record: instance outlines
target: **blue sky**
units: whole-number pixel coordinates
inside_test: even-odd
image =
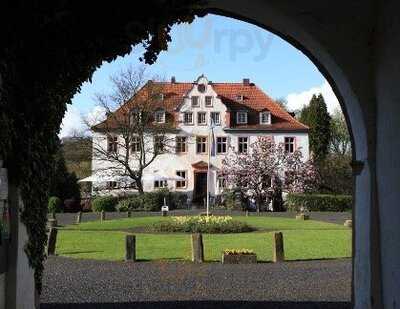
[[[245,78],[249,78],[273,98],[286,98],[289,102],[289,108],[298,108],[307,103],[314,92],[322,92],[331,111],[336,107],[337,103],[332,91],[322,75],[310,60],[301,52],[277,36],[254,25],[233,19],[214,15],[209,15],[203,18],[198,18],[191,24],[174,25],[171,33],[172,41],[169,45],[168,51],[161,53],[156,63],[147,67],[147,72],[150,76],[157,75],[169,80],[174,75],[178,81],[194,81],[200,74],[205,74],[209,80],[216,82],[238,82]],[[82,124],[79,118],[83,116],[94,112],[96,104],[93,94],[106,92],[110,87],[110,77],[130,65],[136,66],[141,65],[139,58],[143,53],[143,47],[137,45],[130,54],[123,57],[119,57],[111,63],[104,62],[100,68],[94,73],[91,83],[85,82],[82,86],[81,92],[76,94],[73,99],[73,105],[68,107],[68,111],[63,122],[61,136],[69,135],[72,130],[81,130]]]

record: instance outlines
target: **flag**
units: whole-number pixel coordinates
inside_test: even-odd
[[[211,148],[210,155],[214,157],[216,154],[216,146],[214,130],[215,125],[213,120],[211,117],[210,122],[210,139],[211,144],[210,146]]]

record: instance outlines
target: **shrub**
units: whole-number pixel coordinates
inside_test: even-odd
[[[130,196],[119,201],[115,208],[119,211],[122,212],[130,210],[131,211],[137,210],[146,211],[160,211],[161,207],[164,203],[164,197],[170,210],[177,209],[181,209],[186,207],[187,203],[187,194],[182,192],[171,192],[166,189],[161,189],[156,191],[150,192],[146,192],[142,195],[136,194]]]
[[[164,197],[169,208],[171,210],[175,208],[175,206],[173,203],[173,198],[172,198],[175,193],[171,193],[168,189],[161,189],[156,191],[150,192],[146,192],[143,196],[144,210],[149,211],[160,211],[161,207],[164,203]]]
[[[338,195],[316,194],[288,194],[286,201],[286,206],[288,210],[293,211],[299,211],[301,207],[305,207],[310,211],[334,211],[339,212],[345,211],[351,209],[352,205],[352,196],[348,195]]]
[[[82,210],[81,206],[80,201],[81,200],[73,198],[71,199],[66,199],[64,202],[64,212],[77,212]]]
[[[96,212],[106,211],[107,212],[112,212],[116,210],[116,206],[118,202],[118,198],[113,196],[100,196],[95,198],[94,198],[92,202],[92,210]]]
[[[188,196],[186,193],[180,192],[170,192],[168,198],[168,202],[171,209],[183,209],[187,208],[187,202]]]
[[[214,208],[219,209],[226,209],[231,210],[236,209],[236,210],[241,210],[241,207],[238,208],[238,204],[242,204],[241,195],[237,195],[236,191],[232,190],[226,190],[221,194],[216,196],[215,199]],[[240,199],[240,203],[236,201],[239,197]]]
[[[48,199],[48,212],[51,213],[57,213],[62,211],[62,203],[61,199],[55,196],[53,196]]]
[[[160,191],[148,192],[146,192],[143,196],[143,201],[144,207],[143,205],[144,210],[149,211],[160,211],[163,204],[164,193]]]
[[[119,201],[119,202],[116,207],[116,209],[120,212],[124,212],[136,210],[143,210],[144,208],[144,204],[143,197],[141,196],[132,196],[132,197]]]
[[[234,220],[228,216],[183,216],[181,217],[173,217],[166,221],[161,221],[153,224],[147,228],[151,232],[175,232],[198,233],[237,233],[253,231],[254,229],[246,223]]]

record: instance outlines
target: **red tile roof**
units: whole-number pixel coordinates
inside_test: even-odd
[[[247,84],[241,83],[210,83],[210,84],[231,113],[230,129],[250,129],[257,130],[261,129],[274,130],[281,130],[285,131],[290,130],[308,130],[308,127],[301,123],[293,117],[271,98],[266,94],[262,90],[252,83]],[[183,83],[177,82],[173,83],[165,82],[156,82],[165,98],[159,104],[160,108],[164,108],[172,116],[183,101],[183,97],[191,90],[195,83]],[[248,124],[242,125],[236,124],[234,115],[236,110],[247,110],[248,114]],[[272,121],[271,125],[263,125],[259,124],[259,112],[264,110],[269,111],[272,116]],[[129,110],[134,106],[135,98],[129,101],[121,108],[114,113],[116,114],[121,113],[125,110]],[[94,128],[103,128],[110,124],[111,118],[109,118],[105,121],[95,126]],[[243,100],[238,100],[238,95],[243,96]],[[141,94],[141,89],[137,96]]]

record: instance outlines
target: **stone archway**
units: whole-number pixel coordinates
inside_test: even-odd
[[[374,191],[373,186],[375,174],[374,167],[370,165],[369,157],[374,148],[374,143],[367,137],[373,133],[368,131],[368,112],[360,105],[366,93],[359,96],[353,84],[353,80],[341,66],[335,56],[330,54],[329,46],[324,46],[317,36],[312,36],[307,27],[300,24],[303,17],[300,13],[296,19],[286,15],[279,5],[258,2],[257,5],[244,7],[223,1],[214,1],[209,12],[249,22],[276,34],[296,47],[309,57],[329,82],[338,98],[346,118],[352,139],[353,151],[353,172],[355,176],[355,201],[353,215],[354,228],[353,233],[353,272],[352,297],[355,308],[369,308],[372,294],[379,300],[380,286],[379,280],[374,279],[380,271],[379,255],[375,253],[379,251],[379,242],[371,243],[369,236],[374,223],[372,219],[378,216],[377,209],[373,202]]]
[[[400,5],[397,1],[351,1],[339,0],[332,4],[314,0],[298,3],[289,0],[247,1],[214,0],[207,4],[206,11],[248,21],[276,33],[302,51],[311,59],[331,84],[342,105],[352,134],[354,149],[354,169],[356,174],[353,294],[355,308],[394,308],[400,303],[399,286],[400,270],[399,229],[400,211],[398,207],[400,175],[400,143],[397,133],[400,129],[400,89],[397,85],[400,78],[400,22],[397,15]],[[122,3],[113,12],[117,17],[105,27],[104,18],[110,13],[108,8],[81,5],[63,7],[53,15],[35,19],[35,15],[46,14],[38,10],[30,12],[17,7],[10,9],[10,13],[2,19],[3,30],[12,30],[16,38],[7,35],[5,42],[10,45],[8,51],[1,50],[3,56],[0,74],[0,90],[3,83],[10,87],[8,95],[16,106],[22,101],[37,104],[50,97],[41,83],[48,81],[50,90],[61,94],[54,102],[59,104],[69,98],[102,60],[110,60],[114,57],[129,52],[129,44],[147,36],[145,25],[136,39],[129,37],[128,29],[146,21],[143,14],[128,4]],[[38,123],[38,138],[43,117],[29,119]],[[24,138],[24,130],[19,130],[15,139]],[[147,11],[154,10],[154,1],[149,1]],[[62,119],[54,119],[50,125],[56,126]],[[21,107],[22,111],[29,115],[30,108]],[[45,112],[51,113],[52,108],[40,107]],[[67,33],[69,40],[57,35]],[[77,46],[81,48],[82,54],[75,53]],[[70,66],[76,60],[75,69]],[[24,20],[30,26],[24,27]],[[80,27],[70,27],[78,23]],[[88,56],[96,52],[96,57]]]

